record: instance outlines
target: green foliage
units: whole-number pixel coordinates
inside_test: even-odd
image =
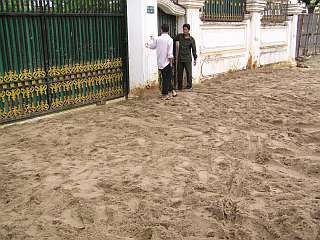
[[[302,0],[308,7],[309,13],[313,13],[315,8],[318,7],[320,7],[320,0]]]

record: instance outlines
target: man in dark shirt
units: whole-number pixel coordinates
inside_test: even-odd
[[[182,90],[183,75],[184,69],[186,70],[187,82],[186,90],[187,89],[192,90],[192,57],[193,55],[194,62],[194,66],[196,65],[197,61],[196,44],[194,39],[190,34],[190,25],[188,24],[184,24],[183,27],[183,33],[177,35],[174,39],[174,52],[177,56],[176,62],[177,66],[177,85],[178,90]],[[179,46],[177,50],[177,42],[179,42]],[[191,54],[192,51],[192,56]]]

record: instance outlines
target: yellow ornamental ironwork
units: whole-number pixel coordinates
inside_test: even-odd
[[[39,111],[44,111],[49,110],[49,106],[47,102],[42,102],[39,107]]]
[[[40,93],[41,95],[45,95],[47,92],[46,93],[47,89],[47,85],[40,85]]]
[[[85,65],[83,66],[84,72],[89,72],[90,70],[90,65]]]
[[[22,114],[21,111],[20,107],[16,106],[11,110],[10,111],[10,115],[13,116],[17,117],[18,116]]]
[[[76,65],[72,65],[71,67],[70,65],[71,73],[72,74],[76,74],[77,72],[77,70]]]
[[[6,113],[3,111],[2,110],[0,107],[0,116],[2,119],[6,118]]]
[[[38,69],[34,72],[33,73],[33,77],[37,79],[38,78],[44,78],[46,75],[45,71],[39,68],[40,69]]]
[[[11,98],[9,97],[11,97],[12,101],[15,101],[17,97],[20,93],[20,89],[14,89],[10,90],[7,90],[6,93],[7,97]]]
[[[107,75],[103,75],[102,77],[104,82],[107,82]]]
[[[77,73],[81,73],[81,68],[80,64],[76,64],[74,68],[74,71]]]
[[[56,77],[60,75],[61,75],[60,69],[59,69],[56,67],[51,67],[48,72],[50,77]]]
[[[112,79],[112,75],[107,75],[107,80],[109,83]]]
[[[54,108],[58,108],[63,106],[63,101],[62,101],[59,99],[54,99],[52,102],[52,107]]]
[[[112,67],[112,62],[109,60],[107,60],[106,64],[106,68],[109,69]]]
[[[3,102],[5,101],[6,93],[5,91],[1,91],[0,94],[0,96]]]
[[[29,104],[28,106],[27,104],[26,111],[26,112],[30,114],[36,111],[35,107],[34,106]]]
[[[58,99],[53,99],[51,103],[52,108],[57,108],[57,104],[56,103]]]
[[[66,65],[62,67],[60,71],[61,73],[61,75],[69,75],[71,72],[71,70],[69,66]]]
[[[32,87],[28,88],[26,88],[22,90],[22,94],[25,94],[27,97],[28,98],[33,94],[34,90],[34,88]]]
[[[39,112],[40,110],[40,106],[38,105],[37,104],[34,108],[34,112]]]
[[[65,91],[69,91],[71,87],[71,83],[72,82],[68,81],[63,83],[63,87]]]
[[[55,88],[55,92],[61,91],[60,90],[63,86],[63,84],[62,83],[58,83],[53,87]]]
[[[81,79],[77,79],[79,80],[75,80],[74,83],[76,89],[81,89],[82,85],[82,83]]]
[[[39,96],[40,88],[41,87],[35,86],[35,91],[37,96]]]
[[[98,66],[98,70],[103,70],[104,68],[104,64],[103,63],[99,63]]]
[[[90,77],[90,78],[87,79],[87,82],[90,87],[94,81],[94,79]]]
[[[31,71],[24,69],[26,70],[24,70],[19,74],[19,78],[21,81],[26,80],[32,80],[33,76],[33,73],[32,75]]]
[[[6,83],[14,82],[19,80],[19,76],[16,72],[10,71],[6,73],[5,74],[3,78],[3,81]]]
[[[96,71],[100,69],[100,68],[99,64],[94,64],[92,68],[92,70],[95,70]]]
[[[76,75],[74,74],[89,72],[101,70],[107,70],[109,69],[122,67],[123,62],[121,58],[117,58],[112,61],[109,59],[107,59],[103,62],[91,64],[87,64],[81,65],[82,64],[69,65],[65,65],[59,68],[59,67],[54,66],[50,67],[49,71],[48,72],[50,77],[54,77],[66,75]]]
[[[95,80],[97,85],[101,85],[101,83],[103,79],[99,76],[100,77],[95,77]]]
[[[123,65],[123,63],[122,58],[119,58],[119,62],[120,66],[118,67],[122,67]]]

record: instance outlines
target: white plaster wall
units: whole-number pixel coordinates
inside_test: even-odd
[[[229,71],[244,69],[253,62],[256,66],[286,61],[294,60],[297,17],[289,18],[286,24],[273,26],[265,25],[260,25],[260,14],[258,13],[247,15],[242,23],[222,23],[217,22],[211,23],[205,22],[201,22],[198,9],[191,9],[186,10],[186,16],[178,17],[178,24],[179,32],[181,32],[183,23],[187,22],[191,24],[191,34],[196,40],[198,51],[198,65],[193,68],[193,76],[196,83],[199,78]],[[157,4],[157,0],[127,0],[128,12],[129,61],[130,79],[130,88],[142,87],[150,83],[158,80],[158,70],[156,60],[156,51],[145,48],[145,44],[149,41],[151,36],[157,37],[158,29]],[[154,6],[155,14],[147,14],[147,6]],[[256,56],[251,56],[253,51]]]
[[[128,25],[128,36],[129,58],[129,72],[130,90],[138,87],[142,87],[153,81],[156,81],[158,77],[158,72],[156,54],[154,50],[147,49],[145,45],[149,40],[151,36],[157,37],[158,30],[157,19],[157,0],[128,0],[127,3]],[[147,14],[147,6],[154,6],[155,14]]]
[[[247,64],[248,54],[248,22],[244,21],[246,22],[240,23],[206,23],[201,26],[201,39],[202,41],[200,45],[201,59],[201,76],[203,77],[208,76],[219,73],[226,72],[230,70],[238,70],[246,68]]]
[[[271,26],[265,25],[261,27],[261,44],[272,44],[283,43],[287,43],[288,39],[288,28],[287,24],[285,25]]]
[[[274,63],[286,61],[290,60],[289,57],[289,50],[288,50],[290,38],[290,27],[289,23],[284,25],[271,26],[265,25],[261,27],[261,52],[260,61],[261,65],[271,64]]]

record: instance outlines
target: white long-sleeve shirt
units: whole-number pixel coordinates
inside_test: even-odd
[[[163,69],[168,65],[170,64],[170,60],[168,60],[173,58],[173,39],[166,33],[162,33],[157,39],[153,40],[154,41],[147,46],[152,49],[156,49],[157,53],[157,61],[158,67],[159,69]]]

